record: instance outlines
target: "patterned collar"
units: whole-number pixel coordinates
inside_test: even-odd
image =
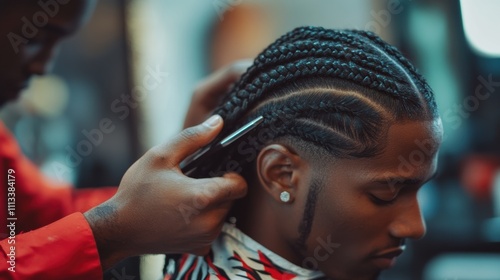
[[[203,257],[185,254],[168,260],[166,268],[165,280],[176,279],[261,279],[281,279],[285,280],[314,279],[326,279],[323,273],[303,268],[296,265],[269,250],[242,232],[233,225],[229,224],[225,224],[220,235],[214,243],[210,254]]]

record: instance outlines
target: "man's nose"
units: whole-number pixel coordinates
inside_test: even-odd
[[[397,238],[406,238],[419,239],[423,237],[426,232],[426,227],[425,222],[422,216],[419,204],[417,198],[415,197],[408,206],[404,208],[391,224],[389,230],[391,235]]]

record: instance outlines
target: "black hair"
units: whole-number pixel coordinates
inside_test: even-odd
[[[388,126],[396,121],[433,120],[438,115],[433,94],[425,80],[400,52],[371,32],[352,30],[331,30],[318,27],[300,27],[284,35],[262,52],[214,112],[222,116],[225,124],[221,137],[241,126],[257,116],[263,116],[265,120],[257,130],[235,144],[222,155],[203,168],[205,173],[213,176],[226,171],[240,171],[250,183],[255,173],[249,172],[255,165],[256,154],[262,146],[273,141],[285,141],[296,149],[337,158],[361,158],[375,156],[383,151]],[[309,233],[311,225],[305,222],[300,225],[301,239]],[[304,219],[312,219],[315,207],[309,207],[304,214]],[[316,200],[317,191],[312,189],[311,199]],[[254,153],[246,152],[248,144],[254,148]],[[255,145],[250,145],[248,140],[253,138],[258,140]],[[314,201],[308,201],[309,205],[314,205]],[[265,137],[258,136],[264,131]]]

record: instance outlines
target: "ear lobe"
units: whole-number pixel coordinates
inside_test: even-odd
[[[301,176],[297,176],[300,171],[299,168],[303,163],[303,159],[282,145],[277,144],[273,144],[263,148],[259,154],[257,160],[257,172],[260,183],[267,193],[273,197],[277,201],[281,203],[280,195],[284,190],[291,194],[288,203],[294,202],[293,201],[298,183],[296,181]]]

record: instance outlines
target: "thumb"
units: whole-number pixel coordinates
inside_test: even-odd
[[[162,149],[165,153],[170,153],[169,157],[171,164],[177,165],[185,158],[197,150],[211,142],[216,137],[223,127],[223,121],[220,115],[214,115],[201,124],[185,129],[175,137],[167,143],[165,145]]]

